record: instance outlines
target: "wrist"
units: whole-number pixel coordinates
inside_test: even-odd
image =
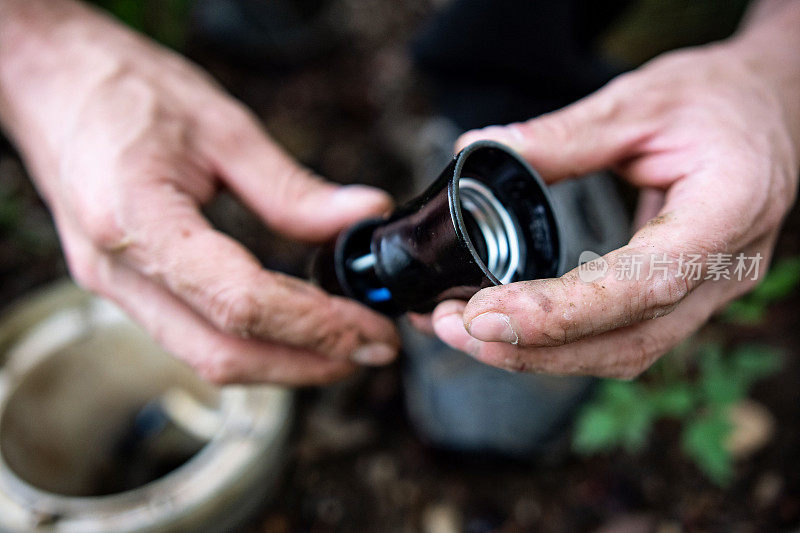
[[[36,0],[25,2],[14,0],[0,0],[0,96],[0,120],[12,139],[27,156],[41,148],[55,149],[70,110],[74,109],[87,88],[112,67],[102,46],[91,44],[93,29],[99,17],[88,8],[68,0]]]
[[[144,40],[94,9],[72,0],[0,0],[0,122],[20,152],[45,198],[49,197],[50,183],[57,174],[57,162],[84,103],[90,99],[95,88],[122,72],[149,48]]]
[[[722,45],[753,74],[770,87],[780,103],[796,152],[800,154],[800,62],[796,53],[800,48],[800,0],[786,2],[781,6],[773,7],[765,13],[757,13],[732,38]]]

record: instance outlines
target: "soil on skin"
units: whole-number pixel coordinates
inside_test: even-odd
[[[622,452],[585,459],[570,454],[568,435],[545,456],[528,463],[492,458],[464,457],[433,450],[415,435],[403,410],[400,365],[364,372],[345,382],[329,387],[301,391],[298,420],[286,471],[275,500],[267,503],[251,531],[405,531],[423,528],[434,532],[548,531],[762,531],[800,526],[800,379],[798,311],[800,299],[797,295],[769,310],[769,318],[759,327],[736,328],[712,322],[703,333],[729,342],[758,341],[780,347],[788,354],[783,371],[758,385],[752,396],[767,407],[777,419],[777,434],[764,449],[738,465],[736,481],[726,491],[712,486],[680,452],[677,425],[660,423],[646,449],[636,457]],[[326,48],[291,66],[267,58],[238,62],[199,39],[194,39],[187,53],[262,117],[270,133],[294,155],[322,175],[342,183],[367,183],[384,187],[397,196],[408,196],[415,153],[409,137],[432,113],[426,91],[407,58],[406,42],[432,9],[427,2],[341,1],[341,21]],[[10,145],[0,142],[0,306],[34,288],[67,274],[52,223]],[[206,210],[219,227],[240,239],[269,267],[302,275],[312,250],[278,238],[226,194]],[[778,257],[800,254],[800,211],[796,208],[789,216],[776,250]]]

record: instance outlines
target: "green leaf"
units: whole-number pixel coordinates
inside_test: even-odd
[[[718,485],[725,486],[730,482],[733,476],[733,459],[724,444],[732,429],[732,425],[725,416],[723,409],[692,420],[686,425],[682,434],[682,447],[684,451],[711,480]]]
[[[95,4],[101,6],[127,25],[141,32],[170,47],[180,49],[185,43],[190,15],[192,0],[93,0]]]
[[[599,396],[601,401],[612,403],[622,408],[635,405],[641,402],[642,387],[640,383],[631,381],[624,381],[610,379],[601,381],[600,387]]]
[[[781,367],[782,359],[781,354],[776,350],[768,346],[753,344],[747,344],[739,347],[731,354],[731,367],[736,379],[746,384],[748,388],[751,384],[760,379],[775,373]]]
[[[650,392],[648,401],[652,406],[656,414],[668,417],[679,418],[689,413],[693,409],[695,401],[693,389],[689,384],[684,381],[680,382],[670,383],[659,388],[655,388]]]
[[[646,400],[645,389],[641,383],[612,380],[605,380],[600,383],[598,392],[593,402],[584,407],[577,418],[573,440],[573,447],[579,453],[587,454],[620,446],[630,451],[637,451],[645,444],[654,419],[652,408]]]
[[[758,286],[748,294],[728,305],[723,314],[723,319],[742,324],[750,325],[759,323],[765,318],[767,305],[781,300],[792,294],[800,284],[800,256],[778,260]]]
[[[719,375],[724,373],[722,346],[718,343],[707,343],[698,346],[696,350],[696,356],[699,368],[700,374],[699,378],[701,381],[705,378],[709,376]]]
[[[725,405],[736,402],[745,396],[746,390],[745,384],[741,380],[735,379],[729,372],[721,372],[703,376],[701,383],[701,388],[704,399],[710,404],[715,405]]]
[[[97,2],[104,7],[115,16],[123,22],[133,28],[142,31],[146,31],[146,14],[147,6],[144,2],[128,0],[102,0]]]
[[[746,386],[733,371],[729,362],[723,357],[721,345],[715,343],[700,347],[698,357],[700,372],[698,384],[702,400],[712,405],[724,405],[737,401],[743,397],[746,391]]]
[[[764,319],[766,315],[766,303],[750,298],[745,297],[732,302],[723,310],[722,318],[727,321],[745,325],[755,325],[761,323]]]
[[[792,293],[797,288],[800,283],[800,256],[780,260],[775,263],[763,280],[751,293],[751,297],[766,303],[770,303],[781,300]]]
[[[727,413],[729,406],[743,399],[754,382],[776,371],[781,365],[781,355],[770,347],[756,344],[742,345],[726,354],[720,342],[710,342],[694,346],[686,355],[694,354],[699,368],[698,374],[691,373],[685,358],[662,361],[651,370],[645,380],[629,382],[610,380],[601,381],[594,399],[582,409],[577,419],[573,439],[573,448],[577,453],[589,454],[621,447],[630,452],[638,451],[646,442],[655,421],[665,417],[677,418],[683,422],[681,441],[683,452],[716,484],[725,485],[733,478],[734,468],[733,461],[724,444],[732,429]]]
[[[706,352],[700,355],[699,362],[700,369],[699,384],[702,399],[712,405],[723,405],[733,403],[745,397],[749,389],[754,382],[774,372],[780,367],[781,359],[779,353],[769,347],[760,345],[743,345],[735,350],[729,357],[722,357],[721,347],[707,347],[702,351]]]
[[[637,452],[643,448],[649,435],[654,420],[653,411],[648,403],[642,402],[627,411],[624,417],[620,420],[621,424],[620,432],[622,437],[622,446],[629,452]]]
[[[609,450],[619,444],[620,437],[616,417],[614,413],[600,406],[589,406],[583,409],[576,420],[575,431],[573,438],[573,449],[578,453],[586,455],[601,451]]]

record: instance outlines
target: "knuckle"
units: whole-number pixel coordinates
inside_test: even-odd
[[[655,361],[666,351],[662,342],[657,339],[650,336],[642,336],[635,340],[632,348],[628,356],[617,369],[614,373],[613,377],[625,380],[632,380],[637,378],[650,368]]]
[[[215,142],[217,148],[226,153],[233,154],[239,153],[250,145],[253,136],[260,133],[261,128],[256,117],[243,105],[237,101],[231,100],[219,105],[210,106],[204,111],[208,123],[213,125],[216,131]]]
[[[361,336],[357,323],[350,320],[341,320],[346,315],[341,303],[335,300],[328,300],[319,311],[320,320],[314,321],[318,324],[314,329],[310,340],[313,348],[318,351],[337,357],[348,357],[356,347],[360,344]]]
[[[330,330],[327,334],[317,336],[316,340],[312,342],[312,348],[322,353],[337,357],[347,357],[354,351],[357,344],[357,335],[353,335],[349,330]]]
[[[209,108],[209,112],[214,113],[218,113],[218,118],[221,124],[227,124],[230,129],[241,132],[248,132],[254,129],[260,129],[260,124],[258,119],[254,113],[245,105],[238,100],[230,98],[225,100],[223,104]]]
[[[570,322],[562,318],[552,320],[546,321],[543,327],[536,334],[534,341],[537,344],[545,346],[556,346],[568,343]]]
[[[275,198],[279,199],[287,205],[305,205],[324,184],[323,180],[307,169],[297,165],[288,165],[281,172],[274,174],[271,186]],[[273,214],[275,224],[283,225],[297,224],[296,215],[287,209],[279,209]]]
[[[571,115],[563,112],[551,115],[546,115],[535,121],[531,122],[532,126],[536,127],[553,142],[561,144],[566,144],[572,139],[573,133],[573,129]]]
[[[616,76],[606,84],[604,88],[602,89],[604,92],[617,94],[619,93],[630,94],[630,86],[639,78],[639,74],[635,70],[620,74]]]
[[[122,226],[119,218],[114,211],[109,205],[90,205],[83,208],[78,215],[83,229],[90,241],[100,249],[108,251],[118,251],[125,248],[130,240],[129,236]]]
[[[648,318],[656,318],[667,314],[680,302],[689,294],[690,290],[689,282],[684,277],[678,276],[674,272],[662,277],[655,277],[651,280],[644,297],[644,308]]]
[[[584,105],[576,108],[575,111],[581,121],[592,120],[598,123],[612,123],[616,120],[623,114],[625,98],[619,98],[615,91],[605,90],[597,93],[591,97],[591,101],[587,100]],[[626,78],[618,81],[626,86],[630,84],[627,78]]]
[[[261,332],[290,345],[302,347],[322,353],[334,355],[341,354],[341,333],[338,328],[341,321],[342,314],[329,310],[330,302],[325,298],[316,298],[298,297],[289,305],[277,305],[270,308],[268,320],[261,320],[260,310],[256,310],[256,319]]]
[[[220,330],[243,337],[249,336],[253,331],[261,316],[261,309],[255,297],[245,289],[237,288],[219,291],[211,297],[208,313],[209,318]]]
[[[506,370],[518,373],[523,373],[532,371],[531,366],[523,355],[521,350],[512,350],[504,354],[502,366]]]
[[[528,368],[522,355],[520,350],[506,350],[503,354],[503,368],[512,372],[525,372]]]
[[[226,153],[235,154],[241,153],[242,149],[249,144],[249,135],[245,128],[239,127],[229,126],[222,131],[218,136],[216,142],[217,148]]]

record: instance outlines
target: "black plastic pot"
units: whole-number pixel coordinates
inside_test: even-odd
[[[312,278],[327,291],[355,299],[381,312],[392,315],[407,311],[428,312],[446,298],[468,299],[481,288],[524,280],[551,277],[558,275],[562,258],[558,226],[547,189],[537,174],[521,157],[504,145],[489,141],[481,141],[470,145],[457,154],[432,185],[421,195],[398,209],[387,218],[366,220],[341,233],[334,242],[319,252],[312,268]]]

